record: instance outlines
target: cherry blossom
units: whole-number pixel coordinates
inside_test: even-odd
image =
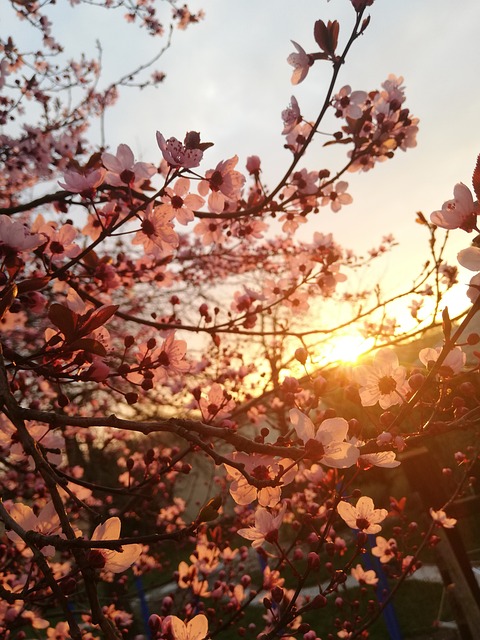
[[[312,59],[299,44],[292,40],[292,43],[297,51],[289,55],[287,59],[287,63],[294,67],[294,69],[291,80],[292,84],[299,84],[305,79],[312,64]]]
[[[361,117],[363,112],[363,107],[367,99],[368,95],[365,91],[352,91],[350,85],[344,85],[334,97],[333,107],[337,110],[337,117],[347,117],[357,119]]]
[[[66,224],[57,229],[46,223],[39,228],[38,232],[44,235],[48,242],[44,250],[45,254],[50,255],[52,261],[56,263],[66,258],[74,258],[79,255],[81,249],[74,241],[78,234],[76,228],[70,224]]]
[[[211,387],[208,393],[208,398],[206,398],[202,395],[198,402],[204,420],[207,421],[214,420],[220,420],[229,416],[231,411],[236,407],[234,400],[227,394],[222,386],[218,383],[214,383]]]
[[[366,469],[372,466],[376,466],[382,468],[396,468],[401,464],[400,461],[396,460],[396,453],[393,451],[380,451],[382,452],[377,452],[365,454],[360,454],[358,462],[359,466]],[[357,441],[355,446],[360,446],[364,443]],[[391,434],[387,434],[390,436],[389,443],[393,439]]]
[[[252,541],[252,547],[255,548],[261,547],[266,542],[275,542],[278,537],[278,531],[282,523],[287,507],[285,503],[276,514],[262,507],[257,507],[255,514],[255,525],[248,528],[241,528],[236,532],[241,536]]]
[[[190,364],[185,360],[185,356],[187,348],[187,343],[183,340],[179,340],[175,339],[175,331],[171,331],[167,336],[162,345],[158,354],[158,361],[164,368],[172,373],[184,373],[190,370]]]
[[[360,365],[356,367],[353,373],[355,381],[360,385],[359,392],[361,401],[363,406],[373,406],[378,402],[382,409],[387,409],[393,405],[403,403],[403,396],[409,389],[406,379],[406,371],[404,367],[399,365],[397,356],[391,348],[383,348],[376,353],[372,365]]]
[[[72,170],[67,170],[64,174],[64,182],[59,181],[59,185],[66,190],[72,193],[87,194],[91,194],[97,187],[101,185],[105,178],[106,174],[106,170],[102,168],[101,169],[97,169],[85,174]]]
[[[195,234],[201,236],[202,242],[204,245],[217,244],[221,244],[224,240],[223,225],[223,221],[205,218],[200,221],[194,228],[193,230]]]
[[[219,162],[214,170],[208,170],[205,175],[205,179],[200,182],[198,188],[199,193],[205,197],[210,190],[208,198],[208,206],[210,211],[214,213],[222,213],[227,203],[233,204],[240,197],[243,186],[245,182],[245,177],[239,172],[234,169],[239,160],[237,155],[227,160]]]
[[[432,508],[430,508],[429,512],[432,518],[435,522],[438,525],[448,529],[452,528],[456,525],[457,521],[455,518],[451,518],[447,517],[445,511],[441,510],[436,511]]]
[[[351,572],[352,577],[356,580],[361,584],[365,584],[374,586],[378,583],[378,579],[374,570],[364,570],[361,564],[357,564],[356,567],[352,567]]]
[[[279,486],[266,487],[259,489],[249,483],[242,473],[237,469],[227,464],[224,465],[228,473],[233,479],[229,489],[232,497],[238,505],[247,505],[257,499],[261,507],[275,507],[281,499],[281,488],[294,480],[297,468],[290,459],[275,460],[269,456],[248,456],[242,453],[236,452],[231,457],[235,463],[242,463],[249,474],[259,480],[272,480],[280,476],[280,482]]]
[[[470,280],[469,287],[467,290],[467,295],[473,304],[478,298],[480,294],[480,273],[477,274]]]
[[[165,188],[164,203],[163,207],[170,206],[175,218],[180,224],[185,225],[194,220],[194,211],[200,209],[204,204],[204,199],[200,196],[195,194],[189,193],[190,185],[190,181],[186,178],[180,178],[175,181],[173,188],[169,187]]]
[[[162,134],[157,131],[156,136],[157,142],[164,158],[169,165],[174,168],[180,168],[191,169],[199,166],[203,156],[203,151],[199,148],[188,146],[189,133],[186,134],[185,143],[183,146],[180,141],[173,137],[166,140]]]
[[[105,571],[109,571],[115,573],[121,573],[125,571],[137,560],[143,550],[141,544],[128,544],[123,546],[121,551],[116,551],[112,549],[96,549],[89,553],[95,557],[95,565]],[[121,520],[117,517],[112,517],[96,527],[91,537],[91,541],[117,540],[120,538],[121,526]],[[99,560],[98,553],[101,557],[101,563]]]
[[[141,224],[141,228],[136,234],[132,241],[132,244],[142,244],[146,253],[155,257],[161,258],[172,253],[174,248],[178,246],[178,237],[174,229],[171,221],[173,217],[173,213],[160,206],[154,207],[150,204],[146,210]]]
[[[192,593],[200,597],[209,597],[211,594],[206,576],[199,578],[199,572],[196,565],[188,565],[185,561],[180,561],[178,568],[178,586],[183,589],[191,589]]]
[[[370,497],[362,496],[359,499],[355,507],[344,501],[340,501],[337,506],[337,512],[349,527],[368,533],[378,533],[381,529],[380,523],[387,517],[388,513],[387,509],[375,509],[373,501]]]
[[[281,115],[284,125],[282,132],[283,135],[290,134],[295,128],[302,120],[299,107],[298,102],[294,96],[292,96],[289,106],[284,110],[283,110]]]
[[[172,615],[170,618],[171,629],[174,640],[204,640],[208,634],[208,618],[203,614],[198,614],[186,623],[176,616]]]
[[[454,188],[454,198],[444,203],[441,210],[433,212],[430,217],[431,221],[436,225],[446,229],[451,229],[460,228],[470,233],[477,225],[477,216],[479,212],[478,203],[474,203],[470,189],[464,183],[457,183]]]
[[[107,171],[104,179],[106,183],[115,186],[123,186],[127,185],[133,188],[140,185],[156,173],[156,169],[152,164],[141,162],[135,162],[133,153],[129,146],[125,144],[120,144],[117,148],[116,155],[106,152],[102,152],[102,162]]]
[[[353,202],[353,199],[350,194],[346,193],[346,189],[348,188],[348,182],[342,181],[338,181],[335,185],[331,184],[322,187],[322,191],[323,195],[321,201],[321,205],[324,206],[330,204],[331,210],[335,213],[341,210],[342,206]]]
[[[247,158],[246,164],[246,168],[250,175],[258,177],[261,170],[261,161],[260,157],[256,155],[252,155]]]
[[[292,184],[296,186],[299,194],[310,195],[316,193],[318,189],[317,183],[319,178],[318,172],[314,171],[309,172],[305,169],[295,172],[292,177]]]
[[[465,365],[466,359],[466,355],[460,347],[456,347],[448,352],[442,363],[441,371],[444,375],[447,374],[451,376],[462,371]],[[419,360],[428,368],[432,363],[436,362],[442,351],[441,346],[436,348],[428,348],[422,349],[419,353]]]
[[[315,459],[327,466],[338,468],[347,468],[355,464],[359,456],[359,451],[357,447],[345,441],[348,431],[348,422],[342,418],[328,418],[316,429],[310,418],[297,409],[290,409],[289,417],[299,439],[303,441],[309,458]]]
[[[384,564],[389,562],[396,556],[397,550],[397,544],[395,539],[391,538],[387,541],[384,537],[380,536],[376,536],[376,546],[371,549],[372,553],[374,556],[379,558],[380,562]]]
[[[464,267],[473,271],[480,271],[480,248],[476,246],[471,246],[460,251],[457,256],[458,262]],[[477,273],[471,280],[467,294],[472,303],[476,301],[480,292],[480,274]]]
[[[48,501],[36,516],[31,507],[22,503],[18,503],[12,504],[9,510],[10,516],[26,531],[35,531],[45,535],[49,535],[61,533],[61,529],[60,520],[52,501]],[[27,546],[24,540],[15,531],[6,531],[7,535],[25,554],[29,555],[33,554]],[[42,551],[45,556],[52,557],[55,553],[55,548],[51,545],[43,547]]]
[[[0,253],[11,252],[17,252],[30,251],[45,243],[45,239],[40,235],[35,233],[31,233],[24,224],[5,215],[0,215]]]

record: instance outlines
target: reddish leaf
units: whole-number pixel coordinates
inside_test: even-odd
[[[75,351],[80,350],[85,351],[89,353],[101,356],[105,356],[107,352],[103,344],[95,339],[89,338],[81,338],[74,341],[68,345],[71,350]]]
[[[339,28],[339,22],[336,20],[328,23],[330,43],[330,51],[333,55],[337,47],[338,42]]]
[[[480,203],[480,154],[477,158],[477,162],[475,168],[472,179],[473,188],[477,199]]]
[[[448,307],[445,307],[442,313],[443,327],[443,331],[445,338],[446,342],[450,339],[452,326],[451,321],[449,316]]]
[[[90,250],[83,258],[84,263],[89,267],[94,268],[98,266],[100,260],[99,259],[97,254],[94,250]]]
[[[32,278],[21,281],[18,284],[18,293],[21,294],[33,291],[38,291],[46,287],[50,280],[48,276],[44,277]]]
[[[314,36],[315,40],[321,49],[326,52],[328,51],[328,33],[327,28],[325,24],[322,20],[316,20],[314,27]]]
[[[102,326],[115,314],[119,307],[118,305],[106,305],[88,314],[84,321],[82,317],[82,327],[81,334],[85,335]]]
[[[0,319],[2,319],[9,309],[17,295],[17,286],[14,282],[5,288],[2,294],[0,302]]]
[[[330,140],[324,143],[323,146],[330,146],[336,144],[345,144],[352,143],[353,139],[349,137],[345,138]]]
[[[314,27],[314,37],[320,48],[330,56],[333,56],[338,43],[339,27],[338,21],[329,21],[327,26],[322,20],[316,20]]]
[[[67,341],[70,341],[74,339],[78,326],[79,316],[69,308],[57,303],[53,303],[50,307],[48,313],[48,317],[51,321],[64,335]]]

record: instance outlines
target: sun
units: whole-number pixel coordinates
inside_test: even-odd
[[[323,347],[322,359],[330,363],[340,362],[351,363],[355,362],[360,356],[367,352],[373,347],[375,342],[373,338],[366,338],[358,334],[355,335],[349,334],[334,337],[330,342]]]

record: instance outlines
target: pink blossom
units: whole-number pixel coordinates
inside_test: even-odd
[[[348,182],[342,181],[338,181],[335,185],[331,184],[322,187],[322,192],[321,207],[330,204],[332,211],[336,213],[341,209],[342,205],[351,204],[353,200],[352,196],[345,191],[348,187]]]
[[[185,225],[194,220],[194,211],[200,209],[204,204],[204,199],[198,195],[189,193],[190,184],[190,180],[182,177],[176,180],[173,189],[168,187],[165,190],[165,195],[163,199],[165,206],[170,206],[173,214],[176,219],[180,224]]]
[[[312,59],[299,44],[292,40],[292,43],[298,52],[291,53],[288,57],[286,62],[295,68],[294,69],[291,80],[292,84],[300,84],[305,78],[313,62]]]
[[[20,503],[16,503],[11,506],[9,510],[10,516],[26,531],[35,531],[44,535],[49,535],[61,533],[60,519],[51,500],[40,510],[37,517],[31,507]],[[18,534],[13,531],[7,531],[7,536],[28,555],[33,554],[23,540]],[[42,553],[48,557],[52,557],[55,553],[55,548],[52,546],[47,546],[42,548]]]
[[[178,246],[178,237],[173,227],[172,220],[173,214],[170,209],[162,205],[153,208],[151,203],[144,212],[141,228],[136,234],[131,244],[142,244],[146,254],[161,258],[172,253],[174,248]]]
[[[454,518],[448,518],[444,510],[440,510],[436,511],[431,507],[429,511],[432,518],[436,524],[445,528],[453,528],[458,521]]]
[[[378,583],[378,579],[374,570],[369,570],[365,571],[360,563],[355,566],[357,567],[352,567],[351,572],[352,577],[357,580],[361,584],[366,584],[374,586]]]
[[[337,117],[348,117],[354,119],[360,118],[363,114],[363,107],[369,95],[364,91],[352,91],[350,85],[346,85],[340,89],[340,91],[334,97],[333,107],[335,108]]]
[[[467,291],[467,295],[473,304],[476,301],[480,294],[480,273],[478,273],[470,280],[469,287]]]
[[[453,375],[461,372],[466,362],[466,354],[462,351],[461,347],[456,347],[450,351],[445,358],[441,366],[441,372]],[[428,348],[422,349],[419,353],[419,360],[427,367],[432,363],[436,362],[442,351],[441,346],[436,348]]]
[[[54,640],[67,640],[71,637],[69,631],[70,628],[68,622],[58,622],[55,628],[51,627],[47,630],[47,638],[50,638]]]
[[[222,230],[223,220],[215,220],[211,218],[204,218],[193,228],[194,234],[201,236],[202,242],[204,245],[215,244],[219,244],[224,241],[223,228]]]
[[[273,542],[277,540],[278,536],[278,531],[283,521],[287,506],[284,504],[276,514],[262,507],[258,507],[255,512],[255,525],[251,527],[239,529],[237,533],[241,536],[252,541],[252,547],[257,548],[261,546],[266,542]]]
[[[198,191],[202,196],[206,196],[210,189],[208,201],[209,210],[214,213],[222,213],[225,207],[225,203],[235,203],[240,196],[246,178],[239,172],[234,169],[239,160],[237,155],[227,160],[218,163],[215,169],[207,171],[205,175],[205,180],[201,181],[198,187]]]
[[[448,229],[462,228],[465,231],[470,232],[477,227],[478,203],[474,203],[472,195],[469,188],[464,183],[457,183],[454,188],[454,198],[444,203],[441,210],[433,212],[430,217],[431,221],[436,225]]]
[[[191,589],[194,594],[200,597],[209,597],[210,593],[207,580],[204,578],[200,579],[198,576],[198,569],[196,565],[188,565],[185,561],[180,561],[178,568],[178,586],[183,589]]]
[[[32,233],[28,229],[24,224],[5,215],[0,215],[0,251],[4,253],[7,251],[15,252],[30,251],[45,243],[45,239],[41,235]]]
[[[298,103],[295,97],[292,95],[289,106],[283,110],[281,115],[284,125],[282,132],[282,136],[288,134],[294,130],[294,129],[302,120]]]
[[[178,139],[172,137],[165,141],[164,135],[157,131],[156,136],[158,145],[166,162],[173,168],[177,168],[181,167],[187,169],[198,167],[203,157],[203,151],[199,148],[194,148],[187,146],[187,142],[184,146]],[[187,141],[189,134],[187,133],[185,140]]]
[[[260,168],[261,166],[261,161],[259,157],[260,156],[252,155],[247,158],[246,164],[246,168],[250,175],[258,176],[261,170]]]
[[[348,431],[348,422],[343,418],[329,418],[323,421],[317,429],[308,416],[295,408],[290,410],[289,417],[299,439],[302,440],[308,452],[309,447],[316,452],[315,458],[324,465],[336,468],[347,468],[355,464],[359,456],[359,451],[357,447],[345,441]]]
[[[89,194],[97,188],[104,180],[106,175],[106,171],[103,167],[92,171],[86,174],[78,172],[74,170],[67,170],[64,174],[64,182],[57,182],[64,189],[72,193]]]
[[[185,360],[187,345],[186,340],[175,340],[175,331],[171,331],[164,341],[158,355],[158,362],[168,371],[172,373],[185,373],[190,370],[190,365]]]
[[[393,558],[395,557],[397,550],[397,544],[395,539],[391,538],[387,541],[383,536],[376,536],[376,546],[372,548],[372,553],[374,556],[379,558],[380,562],[384,564],[389,562]]]
[[[317,184],[319,177],[318,171],[313,171],[309,172],[305,169],[294,172],[292,179],[292,185],[296,186],[299,194],[306,195],[311,195],[316,193],[318,189],[318,185]]]
[[[110,571],[114,573],[119,573],[123,572],[131,566],[138,558],[143,550],[141,544],[128,544],[123,546],[122,551],[117,551],[110,549],[94,549],[102,554],[104,563],[101,568],[106,571]],[[102,524],[97,526],[94,531],[91,538],[92,541],[117,540],[120,538],[121,526],[121,520],[117,517],[111,517]]]
[[[311,132],[313,127],[312,123],[308,122],[301,122],[288,133],[286,137],[286,147],[295,154],[301,151],[304,147],[306,141]]]
[[[261,220],[250,218],[237,220],[232,222],[230,229],[233,236],[241,238],[254,238],[261,239],[265,236],[264,232],[268,230],[268,225]]]
[[[409,389],[406,379],[406,371],[404,367],[399,365],[397,356],[391,348],[383,348],[376,353],[372,365],[360,365],[354,369],[354,379],[360,386],[359,391],[361,402],[363,406],[373,406],[378,402],[382,409],[387,409],[393,405],[403,403],[403,396]]]
[[[110,368],[99,356],[94,356],[92,364],[88,368],[87,370],[83,372],[81,376],[82,380],[89,380],[98,382],[102,382],[107,379],[111,372]]]
[[[220,420],[229,416],[231,411],[236,407],[234,400],[226,394],[223,386],[218,383],[213,383],[208,393],[208,397],[206,399],[203,395],[199,400],[199,406],[202,413],[202,416],[205,421]]]
[[[363,496],[359,498],[356,508],[344,501],[340,501],[337,507],[337,511],[346,524],[353,529],[357,529],[366,533],[378,533],[381,529],[380,523],[387,517],[388,513],[387,509],[375,509],[373,501],[370,497]]]
[[[44,250],[46,254],[50,254],[51,260],[54,262],[60,261],[65,258],[75,258],[82,250],[74,241],[77,235],[77,229],[72,225],[67,223],[58,230],[47,223],[41,226],[38,231],[48,238],[48,244]]]
[[[457,254],[457,258],[460,265],[472,271],[480,271],[480,248],[475,246],[471,246],[462,250]]]
[[[309,300],[309,296],[307,292],[296,290],[282,301],[283,305],[291,309],[293,313],[305,313],[310,307],[308,300]]]
[[[364,454],[360,455],[359,459],[359,463],[362,467],[366,467],[375,466],[382,468],[396,468],[401,464],[400,461],[396,460],[396,455],[394,451],[382,451],[377,453]]]
[[[186,623],[176,616],[172,615],[170,618],[171,629],[174,640],[204,640],[208,633],[208,618],[203,614],[198,614],[187,623]]]
[[[259,489],[249,483],[242,473],[234,467],[226,464],[224,465],[228,473],[233,479],[230,488],[230,493],[237,504],[246,505],[257,499],[260,505],[264,507],[273,507],[278,504],[281,498],[281,488],[294,480],[297,468],[290,459],[274,460],[272,456],[248,455],[238,452],[231,454],[231,459],[237,463],[243,463],[248,474],[259,480],[272,480],[280,476],[280,485],[273,487],[266,487]],[[287,469],[286,473],[282,473]]]
[[[123,186],[127,185],[133,188],[137,187],[156,173],[156,169],[151,163],[135,162],[133,153],[129,146],[125,144],[120,144],[117,148],[116,156],[106,152],[102,153],[102,161],[107,171],[104,181],[113,186]]]
[[[283,222],[282,227],[282,231],[288,234],[293,234],[298,228],[300,224],[304,224],[307,222],[306,217],[295,213],[291,211],[288,211],[279,218],[279,222]]]

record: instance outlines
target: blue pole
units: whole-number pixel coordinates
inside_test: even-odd
[[[148,640],[152,640],[152,637],[148,623],[150,613],[143,586],[143,582],[141,576],[135,576],[134,579],[139,598],[141,614],[143,621],[144,630],[146,634]]]
[[[366,567],[375,571],[378,581],[376,588],[377,598],[380,602],[390,590],[387,577],[384,571],[382,564],[378,558],[370,554],[365,554],[364,557]],[[401,631],[397,616],[392,602],[387,604],[382,613],[391,640],[402,640],[403,637]],[[368,534],[370,547],[376,546],[375,534]]]

